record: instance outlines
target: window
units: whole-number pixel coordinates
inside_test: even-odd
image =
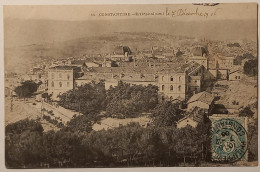
[[[51,87],[54,87],[54,82],[52,80]]]
[[[70,79],[70,75],[68,73],[67,75],[67,79],[69,80]]]
[[[164,76],[162,76],[162,82],[164,80]]]
[[[179,85],[178,88],[179,91],[181,91],[181,85]]]
[[[173,77],[171,75],[170,81],[173,81]]]
[[[170,91],[173,91],[173,86],[171,85],[170,87]]]
[[[59,73],[59,78],[62,78],[62,73]]]
[[[70,82],[67,82],[67,87],[71,86],[70,85]]]
[[[59,82],[59,86],[62,87],[62,82]]]
[[[197,84],[197,80],[193,81]]]
[[[163,84],[162,87],[162,91],[163,91],[165,86]]]
[[[54,73],[51,74],[52,78],[53,80],[54,78]]]
[[[179,76],[179,81],[181,81],[181,76]]]

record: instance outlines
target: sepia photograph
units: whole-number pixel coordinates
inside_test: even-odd
[[[93,5],[3,5],[4,45],[4,136],[5,169],[110,168],[156,167],[246,167],[258,166],[258,3],[191,3],[189,4],[125,4]]]

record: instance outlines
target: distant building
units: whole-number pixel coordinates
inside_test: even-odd
[[[57,66],[49,68],[48,75],[48,94],[51,95],[54,100],[55,100],[59,99],[56,97],[69,90],[74,89],[74,81],[77,76],[78,78],[78,73],[82,72],[81,71],[81,68],[77,66]]]
[[[196,63],[203,65],[207,70],[208,66],[208,58],[207,60],[208,53],[206,49],[207,48],[205,48],[201,46],[199,46],[192,48],[191,53],[191,55],[193,56],[189,57],[189,62],[193,62],[191,61],[198,62]]]
[[[120,46],[115,47],[113,51],[113,53],[114,54],[110,55],[110,59],[116,61],[132,61],[132,53],[129,47],[128,46],[124,46],[120,45]]]
[[[203,78],[203,66],[195,62],[189,62],[191,63],[179,65],[181,64],[178,64],[175,68],[165,69],[159,72],[158,77],[158,81],[159,93],[162,101],[166,100],[170,100],[171,101],[177,98],[186,99],[192,95],[196,93],[201,91],[202,82]]]
[[[72,60],[70,63],[70,65],[75,66],[81,67],[82,69],[88,67],[100,67],[103,65],[99,63],[98,63],[93,60],[89,59],[85,60]]]
[[[159,74],[158,80],[159,92],[162,101],[167,100],[173,101],[172,100],[177,98],[178,97],[185,99],[186,98],[187,90],[186,85],[187,77],[185,73],[186,72],[176,72],[172,70],[165,70]]]
[[[234,65],[234,63],[233,65],[235,57],[225,56],[219,56],[215,57],[216,64],[216,68],[219,69],[232,69]]]
[[[177,127],[178,129],[183,128],[187,126],[192,126],[190,127],[196,128],[199,123],[203,122],[204,117],[204,113],[198,108],[194,108],[191,112],[187,112],[189,113],[183,118],[177,122]]]
[[[83,85],[87,83],[90,83],[92,80],[97,82],[101,80],[104,80],[106,89],[109,89],[110,86],[116,86],[118,83],[118,81],[122,81],[131,85],[147,85],[151,84],[153,85],[157,85],[156,78],[156,76],[150,68],[141,68],[119,67],[92,67],[94,68],[84,70],[84,76],[80,77],[75,80],[77,86],[78,85]]]
[[[232,72],[232,69],[229,73],[229,80],[232,81],[240,81],[242,76],[242,72],[238,69],[237,70],[233,70]]]
[[[204,114],[205,113],[209,115],[210,114],[212,109],[213,109],[214,101],[214,96],[211,94],[205,91],[194,95],[188,100],[187,104],[188,108],[186,109],[190,110],[195,109],[193,108],[197,107],[204,110]]]

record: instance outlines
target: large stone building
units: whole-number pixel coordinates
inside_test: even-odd
[[[112,55],[111,55],[108,57],[112,60],[119,61],[132,61],[132,53],[129,47],[127,46],[120,45],[120,46],[115,47],[113,51]]]
[[[184,100],[188,99],[191,96],[201,91],[202,83],[203,85],[203,80],[204,66],[199,64],[195,62],[191,62],[187,64],[183,64],[178,67],[173,68],[169,69],[165,69],[160,72],[159,71],[158,83],[160,98],[162,100],[173,100],[177,98],[180,98]]]
[[[58,98],[57,96],[69,90],[74,89],[74,82],[75,78],[79,77],[79,73],[81,72],[81,68],[76,66],[57,66],[49,68],[48,75],[48,94],[51,95],[52,95],[52,99],[57,100]]]
[[[191,57],[189,57],[189,62],[193,62],[191,61],[198,62],[196,63],[203,65],[207,70],[208,68],[208,61],[207,57],[208,55],[208,51],[206,50],[207,49],[201,46],[196,46],[198,47],[193,47],[191,51]]]

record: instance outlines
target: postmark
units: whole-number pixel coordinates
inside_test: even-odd
[[[246,158],[247,146],[247,133],[240,120],[238,120],[227,118],[223,118],[225,119],[220,119],[212,122],[212,159],[213,161],[226,162],[234,162],[240,160],[245,160]]]

